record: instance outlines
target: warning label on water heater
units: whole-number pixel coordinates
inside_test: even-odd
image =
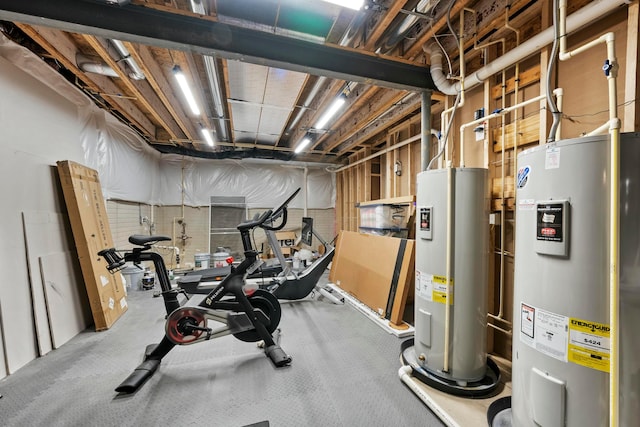
[[[566,316],[548,311],[532,305],[521,302],[520,319],[520,341],[540,352],[556,359],[577,364],[604,372],[609,372],[610,356],[610,329],[609,325]]]
[[[428,301],[442,304],[446,304],[447,300],[447,290],[449,293],[449,304],[453,306],[453,278],[450,278],[448,288],[446,284],[446,277],[426,273],[416,269],[416,295],[420,296]]]
[[[566,362],[567,358],[568,327],[569,319],[568,317],[535,307],[529,304],[521,303],[520,317],[521,321],[520,336],[520,341],[532,347],[542,353],[559,360]]]
[[[564,203],[544,203],[537,205],[537,228],[536,239],[544,241],[563,242],[564,223],[563,225]]]
[[[575,318],[571,318],[569,324],[569,344],[568,359],[570,362],[608,373],[610,362],[610,330],[609,325]]]

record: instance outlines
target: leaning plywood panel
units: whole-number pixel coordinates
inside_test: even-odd
[[[101,249],[113,247],[113,241],[97,171],[71,161],[59,161],[57,164],[71,225],[94,321],[96,330],[108,329],[127,309],[126,293],[120,274],[111,275],[106,269],[106,265],[97,254]]]
[[[42,279],[53,348],[58,348],[79,333],[87,328],[91,323],[91,315],[87,302],[87,294],[80,276],[76,271],[71,252],[60,252],[39,257],[39,268]]]
[[[412,285],[413,271],[414,241],[405,239],[378,236],[346,231],[342,231],[339,236],[330,274],[330,280],[383,317],[389,320],[392,325],[401,325],[404,306]]]
[[[52,349],[51,334],[46,305],[43,285],[39,268],[38,257],[53,253],[69,251],[73,248],[73,239],[68,225],[68,218],[60,213],[44,211],[23,211],[22,215],[29,279],[32,301],[32,307],[39,355],[45,355]]]

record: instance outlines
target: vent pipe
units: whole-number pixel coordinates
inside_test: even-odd
[[[554,41],[555,32],[554,27],[550,27],[475,72],[465,76],[464,85],[465,90],[473,88],[491,76],[539,51]],[[596,21],[603,16],[611,12],[623,4],[628,4],[630,0],[595,0],[566,18],[566,32],[570,33]],[[449,82],[442,71],[442,52],[438,46],[432,43],[423,45],[424,52],[431,56],[431,72],[434,83],[440,92],[449,95],[456,95],[461,89],[461,82]]]

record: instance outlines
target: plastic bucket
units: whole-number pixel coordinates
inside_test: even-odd
[[[141,283],[144,273],[144,269],[138,265],[132,264],[120,271],[126,282],[126,287],[129,289],[133,289],[137,290],[141,289]]]
[[[227,257],[228,259],[230,255],[228,252],[224,251],[218,251],[213,254],[213,266],[214,268],[225,267],[228,265],[227,261]]]
[[[210,254],[208,253],[196,253],[194,257],[195,264],[195,268],[198,269],[204,269],[209,268]]]

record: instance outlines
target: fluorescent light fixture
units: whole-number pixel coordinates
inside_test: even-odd
[[[324,0],[324,1],[341,6],[341,7],[345,7],[356,10],[360,10],[364,3],[364,0]]]
[[[179,66],[175,65],[173,69],[174,75],[182,91],[193,114],[196,116],[200,115],[200,110],[198,106],[184,74],[181,70]]]
[[[346,98],[342,96],[338,96],[331,105],[325,112],[314,126],[315,129],[322,129],[326,126],[329,121],[339,110],[346,102]]]
[[[212,133],[211,130],[203,127],[200,130],[207,144],[212,147],[214,146],[214,142],[212,137]]]
[[[304,148],[310,144],[311,140],[310,138],[306,137],[301,140],[296,148],[295,147],[294,153],[300,153]]]

